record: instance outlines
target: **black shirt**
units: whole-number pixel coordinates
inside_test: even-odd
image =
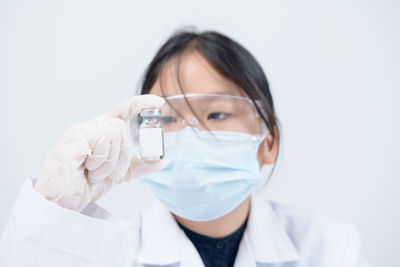
[[[192,231],[182,225],[178,223],[180,227],[185,233],[194,245],[196,248],[203,262],[206,267],[232,267],[234,263],[240,242],[247,224],[247,217],[245,221],[241,227],[231,234],[225,237],[221,238],[214,238],[199,234]]]

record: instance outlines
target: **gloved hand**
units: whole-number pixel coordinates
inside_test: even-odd
[[[34,188],[38,192],[51,201],[63,207],[80,212],[92,201],[96,201],[108,191],[112,185],[120,183],[149,172],[155,172],[167,166],[169,160],[165,159],[153,162],[142,161],[138,156],[132,156],[132,148],[127,121],[143,108],[159,107],[164,104],[165,100],[157,95],[143,95],[133,96],[109,111],[84,123],[73,124],[50,152],[45,162]]]

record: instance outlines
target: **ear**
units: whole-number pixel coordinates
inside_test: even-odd
[[[275,162],[278,150],[279,144],[278,134],[275,128],[276,138],[274,143],[272,146],[272,136],[270,132],[268,132],[265,138],[261,144],[260,143],[258,151],[257,155],[257,158],[259,162],[260,166],[267,164],[272,164]]]

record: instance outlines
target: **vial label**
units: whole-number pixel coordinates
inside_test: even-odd
[[[163,155],[163,141],[162,128],[143,128],[139,129],[140,151],[141,156],[147,158],[155,158],[159,157]]]

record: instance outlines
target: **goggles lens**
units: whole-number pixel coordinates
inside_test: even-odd
[[[231,95],[213,94],[189,94],[185,95],[179,95],[166,97],[166,104],[161,107],[161,124],[165,132],[178,131],[187,125],[197,127],[200,131],[204,130],[215,131],[233,131],[251,134],[259,134],[261,130],[261,120],[253,104],[249,98]]]
[[[267,128],[250,98],[232,95],[220,94],[186,94],[169,96],[165,98],[166,102],[161,108],[161,115],[160,119],[162,128],[165,133],[164,140],[167,147],[173,146],[177,144],[181,135],[178,133],[185,127],[190,126],[196,129],[199,137],[207,142],[214,142],[217,144],[228,144],[228,145],[258,140],[262,140],[267,132]],[[229,132],[241,133],[249,138],[232,138]],[[212,134],[217,132],[219,134]]]

